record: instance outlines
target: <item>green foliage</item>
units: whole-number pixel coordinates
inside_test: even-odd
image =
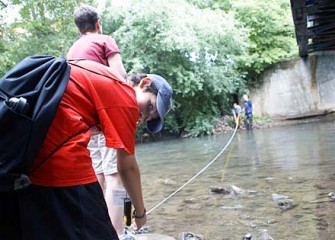
[[[267,68],[275,63],[296,57],[298,53],[298,49],[294,33],[294,28],[289,1],[285,0],[276,0],[264,1],[252,0],[248,1],[240,0],[231,1],[232,9],[235,13],[236,18],[240,20],[250,31],[248,42],[249,42],[249,52],[245,67],[244,69],[248,72],[250,76],[257,75],[264,71]]]
[[[230,1],[231,0],[186,0],[190,3],[196,6],[201,9],[209,8],[215,10],[215,9],[219,9],[228,12],[226,11],[230,11],[232,7]]]
[[[295,37],[293,20],[290,5],[290,1],[286,0],[271,0],[267,1],[251,0],[247,1],[243,0],[187,0],[201,8],[205,8],[220,9],[226,12],[230,12],[234,14],[235,18],[239,20],[243,26],[249,29],[248,45],[249,47],[248,54],[244,57],[243,62],[240,66],[242,71],[247,72],[248,78],[248,87],[258,85],[258,78],[259,74],[269,67],[278,62],[295,58],[299,55]]]
[[[244,87],[244,73],[237,70],[247,49],[246,41],[248,34],[243,28],[236,29],[236,22],[232,15],[217,11],[206,9],[201,10],[183,1],[161,1],[136,1],[127,11],[121,11],[115,7],[108,11],[114,18],[113,24],[116,30],[113,34],[122,51],[123,61],[128,71],[135,72],[148,72],[160,74],[166,78],[172,85],[175,93],[174,98],[175,102],[174,107],[175,120],[178,124],[171,123],[171,126],[176,126],[174,130],[181,134],[192,132],[192,135],[200,135],[208,132],[214,118],[220,110],[222,99],[228,99],[229,95]]]
[[[77,30],[73,21],[73,13],[74,7],[79,3],[76,1],[68,0],[58,1],[54,0],[50,1],[38,0],[31,1],[21,0],[11,0],[6,8],[15,7],[19,9],[19,15],[15,22],[9,23],[3,21],[6,30],[1,39],[6,43],[4,47],[0,47],[0,52],[2,51],[0,58],[2,64],[0,68],[0,74],[1,76],[18,62],[27,56],[41,54],[60,56],[65,56],[66,52],[78,35]]]
[[[262,124],[272,122],[272,119],[267,115],[259,116],[255,114],[253,116],[253,121],[257,124]]]

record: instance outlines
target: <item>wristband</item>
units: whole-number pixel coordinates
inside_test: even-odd
[[[140,219],[145,217],[146,213],[146,209],[144,207],[144,212],[141,216],[137,216],[136,214],[136,210],[133,211],[133,214],[134,218]]]

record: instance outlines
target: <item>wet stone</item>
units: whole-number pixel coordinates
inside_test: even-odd
[[[277,200],[277,204],[280,208],[280,209],[285,211],[286,210],[292,209],[293,208],[297,206],[299,204],[297,204],[291,199],[283,199],[278,201]]]
[[[230,194],[230,191],[229,190],[222,187],[211,187],[211,190],[210,188],[211,193],[226,195]]]

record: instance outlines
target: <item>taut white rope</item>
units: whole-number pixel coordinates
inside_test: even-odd
[[[232,135],[227,143],[217,155],[214,159],[210,162],[202,169],[196,174],[191,178],[184,184],[159,203],[148,211],[147,210],[147,214],[149,214],[173,196],[181,190],[191,182],[202,173],[211,165],[215,162],[220,155],[224,152],[229,145],[233,139],[236,133],[238,128],[238,124],[237,124]]]

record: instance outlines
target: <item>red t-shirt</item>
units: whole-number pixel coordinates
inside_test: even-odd
[[[116,53],[121,53],[114,39],[107,35],[97,34],[89,34],[87,35],[83,35],[72,45],[67,54],[67,59],[80,58],[94,61],[102,64],[108,66],[108,60],[109,55]]]
[[[106,146],[112,148],[122,148],[130,154],[134,154],[136,123],[139,117],[139,112],[134,89],[127,84],[123,82],[105,77],[106,76],[116,79],[116,76],[110,68],[98,63],[87,60],[77,61],[76,64],[105,76],[102,76],[75,66],[71,65],[70,81],[60,103],[54,119],[49,129],[45,140],[32,168],[33,169],[51,152],[64,141],[80,131],[87,129],[98,122],[106,138]],[[90,131],[88,130],[75,136],[68,141],[49,158],[34,172],[29,176],[33,184],[45,186],[72,186],[91,183],[97,180],[93,169],[89,151],[87,147],[90,137]]]

